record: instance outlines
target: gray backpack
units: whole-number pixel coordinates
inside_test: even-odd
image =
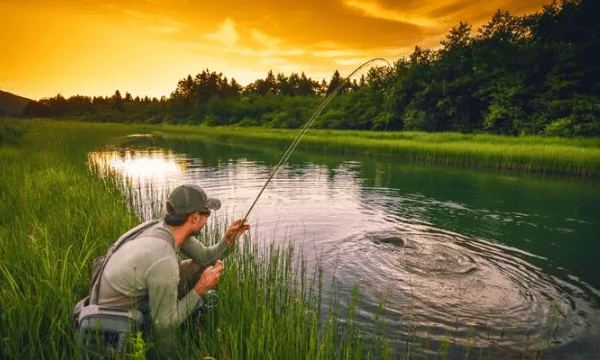
[[[143,313],[136,309],[127,309],[98,305],[101,276],[108,261],[112,255],[122,244],[135,238],[145,230],[158,223],[158,220],[149,220],[135,227],[124,234],[109,248],[107,255],[95,259],[93,268],[90,295],[79,301],[75,306],[71,315],[71,322],[77,332],[77,342],[87,351],[91,351],[103,355],[111,356],[115,354],[122,354],[127,336],[133,331],[140,330],[145,327],[145,318]]]

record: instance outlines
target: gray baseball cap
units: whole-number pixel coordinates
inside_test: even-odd
[[[167,208],[171,207],[173,209],[173,213],[177,215],[187,215],[196,212],[208,212],[208,210],[218,210],[221,206],[221,202],[217,199],[208,197],[203,189],[196,185],[181,185],[174,189],[169,196],[167,202]]]

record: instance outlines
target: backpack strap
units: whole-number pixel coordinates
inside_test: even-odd
[[[110,246],[108,251],[101,261],[101,266],[99,271],[95,272],[92,281],[92,289],[90,299],[90,304],[97,304],[99,298],[100,282],[101,276],[107,263],[109,259],[116,250],[123,244],[128,241],[133,239],[146,230],[152,226],[156,225],[160,220],[149,220],[133,228],[118,238],[116,242]],[[99,264],[97,262],[93,265],[95,270]]]

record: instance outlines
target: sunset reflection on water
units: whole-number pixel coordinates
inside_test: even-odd
[[[88,156],[89,167],[96,170],[102,178],[112,177],[132,199],[142,218],[147,219],[154,217],[162,212],[164,207],[163,201],[171,190],[185,180],[189,160],[185,155],[176,154],[169,150],[161,149],[144,150],[130,149],[120,149],[90,152]]]

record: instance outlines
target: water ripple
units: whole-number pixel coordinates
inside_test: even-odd
[[[399,328],[406,327],[406,315],[410,314],[411,319],[431,333],[431,340],[453,333],[467,332],[469,328],[476,328],[480,342],[501,344],[515,349],[532,348],[540,349],[567,343],[590,328],[586,324],[586,312],[578,307],[587,307],[574,295],[584,293],[576,284],[569,284],[546,274],[539,268],[529,263],[525,252],[502,245],[478,239],[471,238],[425,225],[406,222],[400,223],[394,231],[359,233],[353,235],[344,241],[344,247],[364,253],[364,261],[357,263],[355,272],[373,275],[368,284],[388,284],[395,294],[391,300],[391,324]]]

